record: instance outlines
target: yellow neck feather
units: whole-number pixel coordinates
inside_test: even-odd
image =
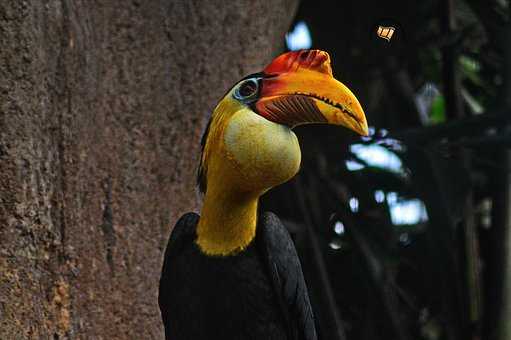
[[[203,253],[210,255],[224,256],[234,254],[246,248],[254,238],[256,233],[258,198],[269,189],[288,180],[298,171],[301,157],[297,138],[289,128],[268,121],[241,104],[228,95],[219,103],[213,115],[202,157],[202,167],[207,177],[207,188],[201,215],[197,229],[197,243]]]
[[[255,237],[257,218],[257,207],[259,195],[247,192],[240,192],[239,187],[241,172],[226,161],[230,157],[225,147],[224,140],[224,131],[232,115],[243,108],[236,100],[222,100],[214,111],[207,140],[202,157],[202,166],[207,174],[207,189],[197,230],[197,243],[203,253],[210,255],[223,256],[234,254],[246,248]]]
[[[257,220],[257,214],[258,196],[251,195],[246,193],[238,193],[222,190],[216,190],[209,185],[201,213],[201,217],[197,229],[197,243],[204,254],[222,256],[234,254],[246,248],[255,237]]]

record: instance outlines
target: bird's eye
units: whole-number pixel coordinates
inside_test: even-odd
[[[246,80],[239,85],[234,94],[235,98],[242,100],[246,100],[251,98],[257,95],[259,86],[258,82],[256,78],[253,78]]]

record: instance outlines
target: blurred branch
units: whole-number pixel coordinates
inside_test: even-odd
[[[320,290],[323,294],[322,298],[325,308],[328,312],[328,315],[324,315],[323,320],[326,320],[326,324],[322,325],[327,327],[320,329],[325,339],[340,340],[347,340],[338,309],[326,266],[323,257],[320,245],[312,226],[312,220],[309,211],[305,202],[305,195],[300,175],[299,174],[294,182],[294,188],[297,196],[298,204],[305,222],[307,234],[307,239],[309,240],[315,266],[314,266],[317,271],[320,284],[322,289]]]
[[[511,155],[508,144],[506,150],[500,149],[493,153],[495,162],[503,163],[505,169],[497,169],[490,178],[492,183],[492,226],[489,231],[491,245],[490,252],[486,260],[487,266],[487,273],[485,313],[485,333],[489,339],[506,340],[511,337],[511,325],[509,321],[511,314],[511,277],[509,271],[511,264],[511,252],[509,248],[511,244],[511,173],[507,170],[511,165]],[[499,89],[496,106],[500,109],[509,111],[511,107],[511,28],[510,19],[511,9],[508,4],[507,12],[497,11],[494,6],[475,0],[466,0],[470,5],[490,36],[490,40],[496,50],[500,51],[502,55],[502,65],[501,74],[503,81]],[[497,128],[506,135],[509,131],[505,125]],[[509,112],[506,113],[509,119]]]
[[[507,148],[511,147],[511,134],[506,134],[504,135],[486,136],[482,137],[472,138],[468,138],[458,141],[453,142],[449,142],[446,144],[450,147],[474,147],[481,148],[479,147],[494,148]]]
[[[464,117],[464,111],[461,93],[461,75],[459,71],[459,65],[458,61],[459,55],[459,46],[456,44],[449,44],[444,46],[442,50],[443,60],[442,66],[443,72],[443,81],[444,93],[446,104],[446,114],[449,120]],[[457,31],[457,27],[454,12],[454,0],[444,0],[442,4],[441,12],[442,16],[442,33],[447,36],[456,35]]]
[[[451,316],[457,329],[452,329],[461,337],[467,339],[473,339],[477,336],[473,332],[472,323],[479,321],[479,275],[477,275],[477,261],[479,254],[475,251],[478,247],[478,241],[475,221],[472,214],[468,214],[468,219],[466,213],[474,210],[473,196],[474,192],[472,183],[470,181],[462,209],[465,216],[458,225],[458,233],[453,235],[456,239],[454,245],[459,241],[459,246],[454,248],[459,254],[454,253],[455,266],[459,273],[464,275],[465,280],[460,277],[454,277],[453,286],[461,289],[451,308],[457,314]],[[462,93],[462,77],[459,60],[460,54],[460,46],[452,44],[445,46],[442,50],[443,61],[442,66],[446,115],[449,120],[458,119],[466,117],[466,113],[464,109]],[[441,12],[442,18],[442,33],[449,35],[455,34],[458,30],[456,19],[454,12],[455,8],[454,0],[444,0],[442,4]],[[472,164],[469,150],[461,148],[455,151],[463,165],[460,169],[468,179],[472,170]],[[442,173],[443,179],[444,182],[446,174]]]
[[[353,239],[364,260],[370,278],[374,286],[378,291],[384,307],[392,325],[394,331],[398,340],[407,340],[411,339],[400,314],[398,291],[394,288],[396,285],[393,278],[381,257],[376,254],[370,242],[362,231],[358,227],[352,214],[348,212],[345,213],[337,212],[338,218],[344,222],[347,228],[346,230]]]
[[[501,126],[506,125],[511,123],[511,119],[510,110],[500,109],[480,115],[457,119],[453,121],[427,127],[410,129],[395,132],[391,134],[391,138],[401,139],[411,143],[427,143],[434,142],[447,138],[451,140],[458,138],[462,138],[477,135],[489,129],[495,129]]]
[[[396,56],[389,56],[385,58],[386,71],[384,74],[388,82],[390,92],[394,94],[395,98],[398,102],[398,107],[402,108],[399,113],[407,112],[406,115],[401,114],[400,118],[402,122],[410,126],[422,126],[419,112],[415,103],[415,90],[410,76],[406,69],[402,67]]]
[[[445,175],[445,165],[437,154],[427,150],[423,152],[418,151],[409,153],[407,160],[413,174],[416,187],[427,207],[430,224],[430,231],[427,235],[429,239],[428,246],[431,253],[431,261],[436,264],[430,268],[435,279],[434,284],[438,294],[431,297],[440,308],[439,312],[444,315],[447,323],[445,330],[449,340],[466,339],[461,334],[462,324],[459,309],[462,303],[461,276],[458,256],[459,244],[455,234],[457,217],[452,205],[452,199],[446,189],[448,186],[459,185],[456,180],[449,178]]]
[[[466,0],[466,2],[472,9],[474,13],[478,18],[481,23],[485,29],[491,36],[496,37],[500,29],[505,25],[507,21],[505,17],[497,11],[495,10],[495,6],[498,6],[498,2],[494,1]]]
[[[511,250],[508,248],[511,243],[511,173],[503,171],[497,171],[496,176],[495,187],[493,201],[493,223],[494,243],[496,254],[495,260],[497,267],[491,278],[493,283],[500,279],[500,283],[490,289],[499,289],[495,297],[499,302],[495,304],[490,301],[488,307],[495,308],[497,321],[495,339],[502,340],[508,340],[511,335],[511,323],[508,321],[511,316]],[[511,167],[511,151],[507,150],[497,153],[504,158],[502,160],[507,167]]]

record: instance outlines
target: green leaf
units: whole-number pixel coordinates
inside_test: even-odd
[[[476,85],[482,85],[482,82],[479,73],[480,69],[480,65],[478,61],[465,55],[461,55],[459,59],[459,64],[460,62],[461,69],[463,76],[469,80]]]
[[[430,111],[429,115],[430,117],[430,124],[433,124],[431,125],[442,123],[446,121],[445,112],[445,100],[443,95],[438,95],[433,101]]]

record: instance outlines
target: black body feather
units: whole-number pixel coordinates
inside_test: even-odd
[[[278,218],[273,213],[265,213],[259,217],[256,238],[245,250],[233,256],[219,257],[207,256],[201,253],[194,241],[196,237],[196,226],[200,217],[195,212],[183,215],[174,228],[166,249],[159,291],[159,302],[167,340],[196,340],[207,339],[238,340],[246,339],[285,340],[316,340],[313,316],[299,260],[289,234]]]

